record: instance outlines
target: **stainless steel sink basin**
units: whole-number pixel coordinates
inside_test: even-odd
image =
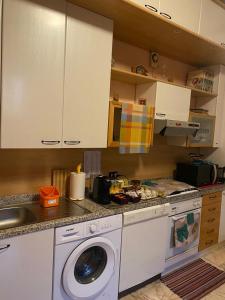
[[[30,210],[25,207],[10,207],[8,208],[4,208],[0,209],[0,230],[19,226],[29,224],[35,221],[36,219],[34,215]]]

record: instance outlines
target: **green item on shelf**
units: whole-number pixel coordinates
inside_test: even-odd
[[[184,242],[184,240],[187,240],[189,234],[188,229],[188,227],[186,223],[185,225],[184,225],[180,228],[179,228],[175,231],[177,231],[177,238],[179,242]]]
[[[190,225],[194,224],[194,213],[188,213],[187,216],[187,221],[188,225]]]

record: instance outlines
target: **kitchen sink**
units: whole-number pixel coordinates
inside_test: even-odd
[[[25,207],[10,207],[8,208],[1,208],[0,211],[0,230],[24,225],[32,223],[36,220],[36,218],[32,212],[28,209]]]

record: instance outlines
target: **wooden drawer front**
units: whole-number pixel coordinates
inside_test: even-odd
[[[206,206],[202,208],[202,221],[203,223],[213,221],[212,219],[216,219],[216,220],[220,218],[221,206],[222,205],[218,203],[217,205],[217,203],[215,204]]]
[[[200,239],[203,240],[208,239],[209,236],[218,234],[219,232],[219,220],[216,221],[211,223],[202,223],[201,226],[200,235]]]
[[[209,234],[205,236],[204,237],[203,239],[201,238],[199,246],[199,250],[201,251],[213,245],[218,243],[218,233],[212,233],[214,234]]]
[[[220,203],[221,205],[222,193],[223,192],[218,192],[214,193],[211,193],[203,196],[203,203],[202,201],[203,207],[209,205],[217,203]]]

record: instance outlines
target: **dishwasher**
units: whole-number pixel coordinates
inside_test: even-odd
[[[121,259],[120,278],[119,291],[121,292],[125,291],[162,273],[165,267],[165,262],[167,245],[168,235],[168,226],[169,224],[168,215],[170,211],[170,203],[154,206],[123,213],[123,221],[122,242]]]

